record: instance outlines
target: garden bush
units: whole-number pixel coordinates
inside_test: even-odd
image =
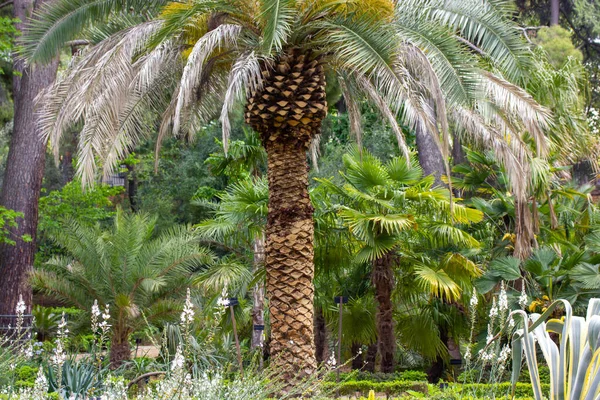
[[[322,387],[326,391],[334,391],[339,392],[340,395],[353,395],[358,392],[365,396],[371,389],[377,393],[384,393],[388,396],[397,396],[410,391],[426,394],[428,393],[428,386],[426,382],[416,382],[399,380],[383,382],[377,382],[365,380],[359,381],[352,380],[343,382],[338,385],[333,382],[324,382]]]

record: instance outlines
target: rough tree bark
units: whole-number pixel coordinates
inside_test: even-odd
[[[393,308],[391,298],[394,285],[394,277],[392,269],[395,257],[391,254],[386,254],[373,262],[372,281],[375,288],[375,295],[377,302],[377,319],[378,350],[380,357],[380,371],[386,373],[394,372],[395,360],[396,341],[394,333]]]
[[[36,246],[36,237],[38,213],[38,203],[44,170],[46,145],[41,138],[34,106],[35,97],[43,90],[52,83],[56,75],[57,65],[56,61],[46,66],[27,67],[22,60],[15,58],[13,69],[21,74],[13,76],[14,116],[14,126],[0,198],[0,205],[25,214],[18,221],[18,227],[12,230],[12,234],[16,240],[16,246],[0,245],[0,314],[14,314],[16,305],[21,295],[25,302],[27,314],[31,311],[32,299],[32,290],[27,280],[27,275],[32,271]],[[13,5],[13,16],[21,21],[27,21],[35,8],[41,5],[44,1],[24,0],[14,0]],[[17,23],[17,29],[23,30],[25,22]],[[32,240],[23,240],[24,235],[29,236]]]
[[[270,352],[273,366],[282,372],[282,377],[287,383],[286,391],[292,388],[294,380],[311,375],[316,369],[313,323],[314,232],[313,207],[309,197],[307,151],[313,138],[320,133],[322,121],[326,114],[327,104],[325,97],[325,74],[319,58],[311,53],[296,49],[289,49],[271,65],[265,65],[262,74],[264,78],[263,87],[259,92],[251,94],[246,107],[246,121],[259,133],[267,153],[268,163],[269,200],[266,230],[266,286],[269,303],[271,330]]]
[[[359,370],[363,368],[364,364],[364,356],[361,352],[362,346],[362,344],[355,342],[354,341],[351,345],[351,354],[352,358],[351,367],[354,370]]]
[[[129,334],[116,329],[111,341],[109,359],[110,357],[110,365],[111,369],[116,369],[120,367],[124,362],[131,359],[131,350],[129,342]]]

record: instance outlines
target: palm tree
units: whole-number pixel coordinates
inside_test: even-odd
[[[128,215],[119,209],[115,218],[113,227],[109,230],[102,230],[100,226],[85,226],[73,220],[67,222],[53,233],[53,238],[64,250],[66,255],[55,257],[34,271],[31,280],[34,287],[85,312],[90,312],[95,299],[101,305],[110,305],[111,311],[112,338],[110,352],[110,364],[116,368],[125,360],[130,359],[129,336],[137,329],[141,328],[146,323],[142,315],[151,323],[176,318],[182,307],[182,288],[191,285],[192,272],[200,266],[212,263],[214,258],[210,252],[198,245],[198,236],[186,227],[174,227],[155,237],[155,219],[143,214]]]
[[[64,128],[81,119],[85,122],[79,145],[79,170],[85,184],[93,181],[98,155],[107,174],[144,132],[152,132],[145,109],[164,111],[159,135],[161,139],[170,131],[192,134],[199,123],[220,116],[226,150],[230,128],[229,113],[237,103],[244,103],[246,122],[259,133],[267,153],[270,196],[266,233],[266,271],[272,333],[271,352],[277,364],[305,376],[315,369],[313,338],[313,208],[309,200],[306,152],[317,139],[326,111],[326,73],[338,80],[350,112],[352,129],[360,143],[360,126],[357,101],[363,98],[375,105],[392,127],[405,157],[409,153],[395,116],[400,114],[409,126],[423,125],[448,156],[448,114],[457,116],[458,125],[479,136],[482,142],[505,150],[499,153],[510,163],[506,138],[497,130],[491,130],[473,108],[484,87],[492,87],[501,99],[499,108],[487,107],[486,112],[500,116],[507,100],[516,100],[517,106],[534,111],[518,114],[528,128],[536,127],[539,110],[516,87],[496,75],[482,74],[477,65],[482,57],[508,79],[519,81],[528,65],[527,48],[508,20],[513,10],[502,1],[456,0],[415,0],[396,2],[389,0],[191,0],[170,2],[131,0],[59,0],[48,5],[29,31],[24,53],[33,62],[48,62],[64,44],[80,35],[84,27],[118,17],[121,24],[110,25],[104,38],[88,51],[46,95],[44,130],[55,146],[60,141]],[[158,18],[145,21],[130,17],[130,9]],[[520,125],[505,123],[502,127],[520,138]],[[447,104],[457,108],[455,113],[447,113]],[[520,180],[520,170],[511,176]],[[539,129],[532,132],[538,141]]]
[[[393,372],[396,341],[393,318],[394,308],[392,300],[395,283],[394,268],[399,265],[401,257],[412,255],[411,246],[419,242],[414,238],[423,237],[428,239],[429,248],[437,248],[450,244],[472,248],[479,245],[476,239],[450,222],[467,223],[481,220],[482,213],[455,203],[452,213],[448,189],[431,187],[434,181],[433,177],[422,178],[422,169],[400,157],[394,158],[385,164],[365,150],[361,152],[356,148],[343,157],[345,169],[342,174],[346,184],[338,186],[327,180],[320,181],[337,193],[341,201],[339,212],[342,219],[362,245],[357,254],[358,260],[372,264],[371,278],[378,306],[377,317],[378,350],[381,357],[381,372]],[[441,297],[456,299],[461,289],[450,281],[443,268],[433,269],[421,261],[415,268],[414,274],[430,280],[425,286],[430,291],[438,292]]]

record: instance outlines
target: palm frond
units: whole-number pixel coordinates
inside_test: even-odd
[[[62,47],[69,41],[76,38],[92,23],[101,23],[105,21],[111,16],[132,9],[139,10],[140,14],[149,11],[156,11],[166,4],[167,0],[148,1],[144,0],[60,0],[44,3],[26,29],[24,44],[22,54],[31,62],[47,63],[57,56]]]
[[[549,125],[551,115],[550,111],[536,102],[531,95],[521,88],[501,78],[490,73],[484,73],[485,78],[484,82],[486,91],[491,100],[517,118],[522,121],[526,129],[534,138],[537,148],[537,155],[543,157],[547,155],[548,151],[548,144],[544,131]]]
[[[244,101],[248,93],[256,92],[262,88],[261,64],[253,51],[251,53],[240,56],[233,65],[229,74],[227,88],[225,95],[222,109],[220,119],[222,126],[224,151],[227,154],[229,143],[230,130],[231,130],[229,115],[236,101]]]
[[[173,128],[174,134],[178,134],[181,124],[181,119],[182,113],[188,109],[197,90],[201,81],[202,73],[209,56],[219,49],[227,48],[235,45],[237,38],[241,31],[240,25],[224,24],[208,32],[196,42],[189,56],[182,76],[175,109],[173,123]]]
[[[433,296],[441,298],[451,302],[460,298],[461,292],[461,288],[448,275],[444,270],[435,270],[423,264],[415,265],[414,272],[417,279],[417,284],[427,293]]]
[[[263,37],[262,49],[264,54],[269,55],[273,52],[279,52],[284,46],[288,37],[292,30],[292,23],[296,14],[295,0],[261,0],[261,12],[260,17],[263,27],[262,31]]]

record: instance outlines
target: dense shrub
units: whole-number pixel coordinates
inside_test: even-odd
[[[351,380],[349,381],[342,382],[338,385],[333,382],[327,382],[323,383],[323,389],[327,391],[339,391],[339,395],[352,395],[359,392],[365,396],[371,389],[377,393],[384,393],[389,396],[397,396],[410,391],[418,392],[426,394],[428,393],[428,387],[426,382],[415,382],[398,380],[383,382],[365,381],[367,380],[359,381]]]

